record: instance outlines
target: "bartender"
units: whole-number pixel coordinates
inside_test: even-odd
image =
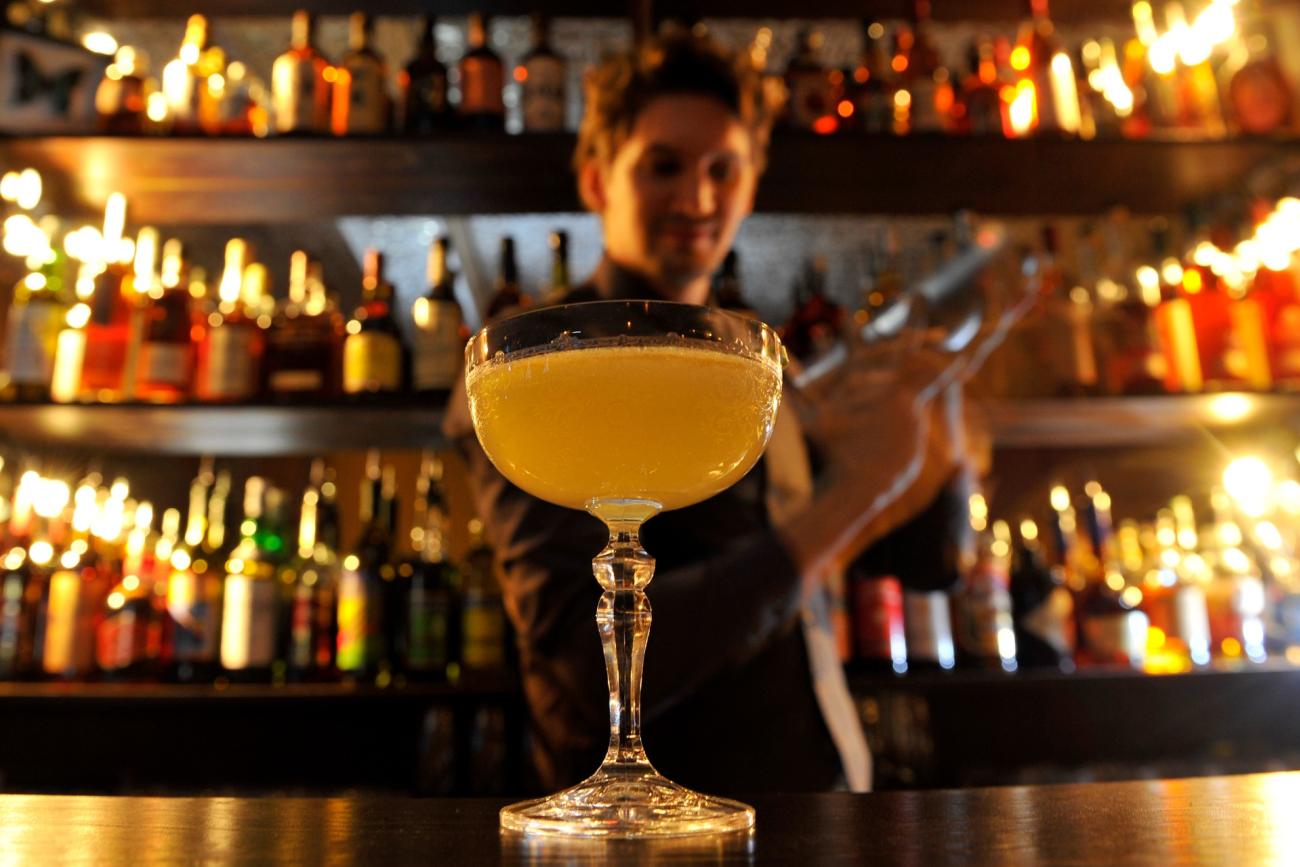
[[[653,763],[669,778],[699,790],[739,793],[870,788],[870,756],[829,634],[825,578],[871,542],[916,514],[937,494],[956,466],[938,412],[926,392],[938,369],[930,360],[910,359],[893,388],[850,400],[843,394],[797,394],[788,382],[769,451],[743,481],[705,502],[655,517],[643,528],[642,541],[657,561],[656,576],[647,591],[656,617],[642,682],[644,742]],[[756,71],[707,38],[675,33],[652,40],[637,51],[609,58],[590,76],[574,162],[581,199],[601,219],[605,254],[594,274],[565,300],[654,299],[706,304],[710,283],[753,205],[772,123]],[[591,625],[601,589],[591,577],[591,553],[606,544],[606,529],[590,515],[540,501],[508,483],[476,443],[462,389],[447,417],[446,430],[467,459],[475,497],[498,555],[506,609],[517,632],[523,685],[532,716],[541,783],[552,789],[579,782],[597,766],[608,745],[608,697],[601,644]]]

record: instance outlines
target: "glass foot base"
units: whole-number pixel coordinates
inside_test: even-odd
[[[671,837],[747,830],[753,826],[755,814],[752,807],[726,799],[703,795],[671,782],[646,764],[625,768],[603,768],[584,782],[549,797],[517,803],[501,809],[500,822],[502,829],[536,835],[618,838]]]

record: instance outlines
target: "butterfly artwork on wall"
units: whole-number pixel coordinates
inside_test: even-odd
[[[28,33],[0,29],[0,133],[76,133],[93,131],[95,125],[94,92],[110,59],[90,52],[79,46]]]

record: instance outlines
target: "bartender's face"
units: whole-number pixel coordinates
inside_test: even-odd
[[[707,301],[708,280],[722,262],[744,217],[751,211],[757,178],[753,139],[743,124],[717,99],[700,95],[674,95],[655,98],[641,111],[629,135],[607,166],[587,165],[582,182],[602,218],[606,251],[614,262],[649,279],[667,299],[703,304]]]

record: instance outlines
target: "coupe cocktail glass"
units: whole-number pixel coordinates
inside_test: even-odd
[[[605,655],[610,696],[610,744],[602,766],[584,782],[551,796],[506,807],[501,812],[502,828],[533,834],[621,837],[671,836],[741,830],[753,826],[754,809],[734,801],[699,794],[669,781],[652,768],[641,743],[640,694],[643,658],[652,616],[644,590],[653,576],[654,560],[639,544],[639,527],[658,512],[695,504],[729,487],[752,469],[770,438],[781,393],[782,347],[774,331],[756,320],[707,308],[667,302],[607,301],[552,307],[501,320],[481,330],[468,345],[466,382],[474,428],[487,456],[508,480],[539,499],[591,513],[609,527],[609,544],[592,560],[595,576],[603,591],[595,616]]]

